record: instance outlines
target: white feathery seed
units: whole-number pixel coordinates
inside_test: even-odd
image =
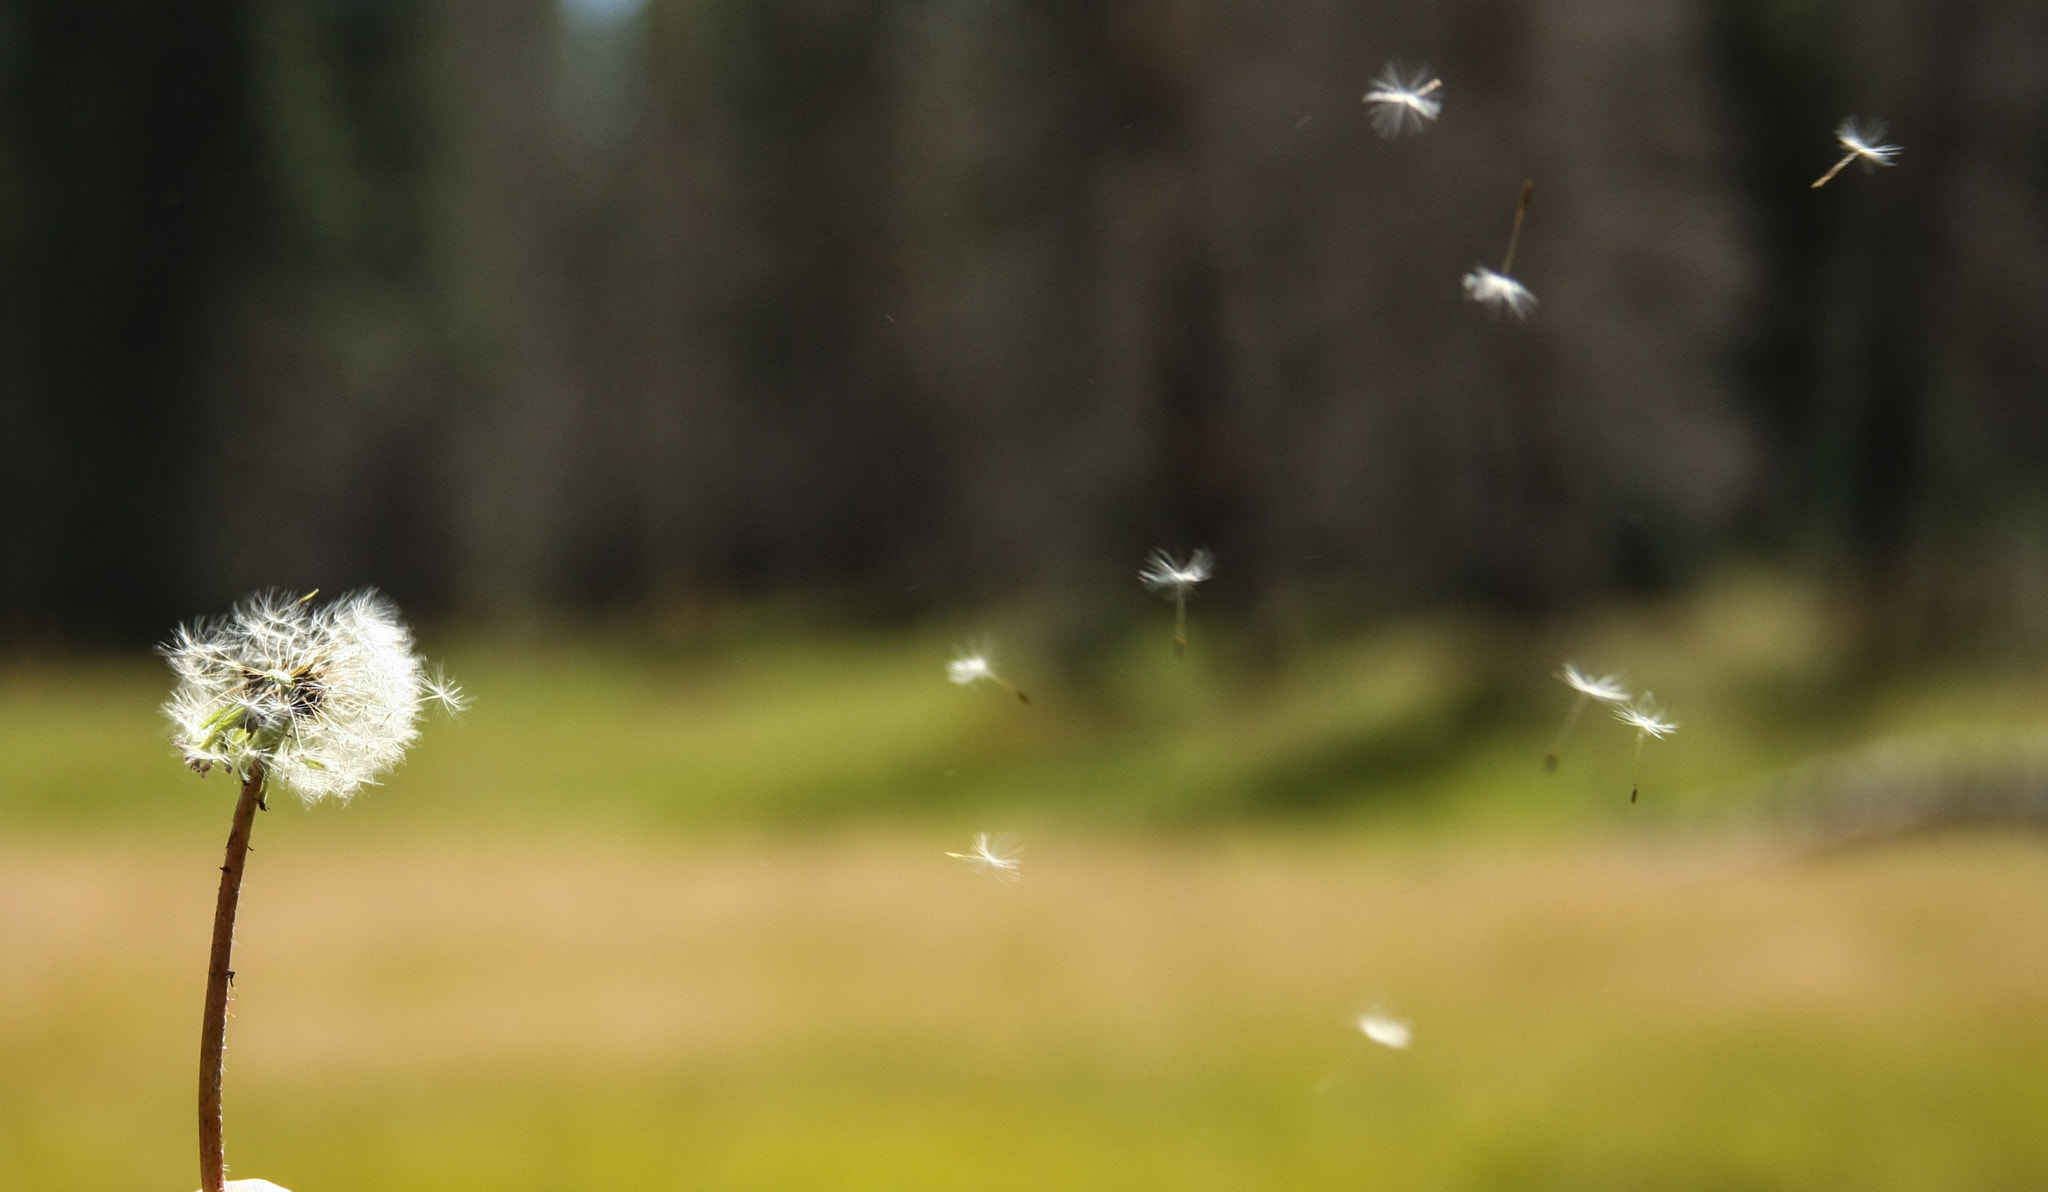
[[[1196,549],[1184,563],[1177,563],[1169,553],[1163,550],[1155,550],[1148,558],[1139,575],[1140,582],[1147,588],[1168,598],[1183,599],[1192,593],[1195,586],[1211,578],[1214,571],[1214,556],[1207,549]]]
[[[1496,313],[1504,309],[1519,319],[1526,319],[1530,311],[1538,305],[1538,298],[1527,286],[1510,276],[1483,266],[1477,266],[1461,280],[1468,299],[1483,306]]]
[[[1437,119],[1442,109],[1442,82],[1425,67],[1405,77],[1398,63],[1390,62],[1373,83],[1373,88],[1362,96],[1362,102],[1370,107],[1370,118],[1376,131],[1384,138],[1396,139],[1410,132],[1420,132]]]
[[[421,701],[432,700],[455,712],[465,705],[461,691],[441,676],[428,677],[395,607],[377,591],[363,590],[314,608],[311,600],[268,591],[245,598],[227,616],[180,625],[171,642],[161,647],[179,681],[163,708],[187,764],[203,775],[217,765],[244,779],[255,765],[310,804],[329,797],[345,800],[399,762],[416,736]]]
[[[1577,692],[1593,699],[1611,703],[1625,703],[1630,699],[1630,693],[1617,673],[1594,677],[1579,671],[1573,663],[1567,662],[1559,674],[1559,679]]]
[[[948,662],[946,668],[949,681],[957,685],[965,686],[982,681],[988,681],[994,679],[994,672],[987,656],[979,652],[964,653]]]
[[[971,851],[967,853],[947,852],[947,856],[960,860],[973,868],[987,873],[1006,884],[1021,880],[1021,863],[1020,850],[1009,838],[983,832],[977,834]]]
[[[1674,733],[1680,727],[1676,722],[1665,719],[1657,707],[1653,696],[1646,692],[1642,697],[1617,708],[1614,713],[1616,719],[1636,729],[1640,737],[1662,739]]]
[[[1880,143],[1887,130],[1883,121],[1871,121],[1866,124],[1853,117],[1848,117],[1838,127],[1835,134],[1839,145],[1847,152],[1839,161],[1811,185],[1816,189],[1826,184],[1852,162],[1860,162],[1867,172],[1874,172],[1876,168],[1896,165],[1895,158],[1903,151],[1900,145]]]
[[[987,682],[1008,691],[1027,706],[1031,701],[1026,693],[994,670],[989,647],[984,645],[961,650],[958,655],[946,664],[946,673],[949,681],[955,685],[968,686],[980,682]]]
[[[1377,1012],[1370,1012],[1361,1015],[1357,1020],[1358,1029],[1372,1042],[1397,1050],[1408,1048],[1412,1040],[1412,1028],[1408,1022]]]

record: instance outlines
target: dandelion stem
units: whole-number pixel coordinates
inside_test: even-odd
[[[1510,241],[1501,271],[1504,276],[1511,275],[1513,262],[1517,251],[1526,213],[1534,192],[1533,178],[1525,181],[1518,200],[1512,225]]]
[[[1811,184],[1811,188],[1817,189],[1823,186],[1833,179],[1837,174],[1859,155],[1852,151],[1839,161],[1822,176]]]
[[[265,771],[261,762],[253,762],[245,779],[234,813],[217,900],[202,1026],[199,1089],[199,1125],[202,1192],[222,1192],[225,1175],[222,1105],[222,1083],[226,1023],[232,983],[231,953],[238,902],[254,815],[264,804]]]
[[[1182,590],[1176,593],[1176,615],[1174,645],[1177,658],[1184,658],[1187,642],[1186,615],[1186,591]]]
[[[1589,698],[1584,692],[1580,692],[1571,706],[1561,728],[1544,758],[1544,768],[1546,773],[1554,772],[1559,765],[1563,748],[1575,729]]]

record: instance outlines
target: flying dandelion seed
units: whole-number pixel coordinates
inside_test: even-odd
[[[1477,266],[1461,280],[1469,300],[1486,307],[1496,314],[1504,310],[1520,319],[1525,319],[1538,304],[1538,299],[1531,290],[1518,280],[1483,266]]]
[[[1836,130],[1837,143],[1847,152],[1839,161],[1810,186],[1815,189],[1824,186],[1852,162],[1860,161],[1866,172],[1874,172],[1876,168],[1896,165],[1895,158],[1903,151],[1899,145],[1879,143],[1888,130],[1882,121],[1871,121],[1866,126],[1852,116],[1845,119]]]
[[[1138,577],[1147,589],[1174,601],[1176,610],[1174,646],[1177,657],[1184,657],[1187,643],[1186,618],[1186,605],[1196,586],[1212,577],[1214,570],[1214,557],[1207,549],[1196,549],[1184,563],[1176,563],[1171,555],[1163,550],[1156,550],[1148,558]]]
[[[1620,704],[1627,702],[1630,694],[1617,675],[1590,677],[1578,670],[1574,664],[1567,662],[1557,677],[1577,693],[1563,724],[1544,759],[1545,772],[1554,772],[1559,764],[1564,746],[1574,731],[1586,704],[1592,700]]]
[[[1005,884],[1021,881],[1021,863],[1020,850],[1007,838],[984,832],[977,834],[971,851],[965,854],[948,852],[944,855],[963,861],[970,867],[989,874]]]
[[[1614,713],[1616,719],[1636,729],[1637,733],[1632,770],[1631,803],[1636,803],[1639,793],[1639,775],[1643,744],[1650,738],[1662,739],[1674,733],[1680,726],[1675,722],[1664,719],[1652,694],[1645,692],[1641,697],[1617,708]]]
[[[1423,67],[1405,79],[1398,63],[1390,62],[1373,83],[1373,89],[1362,95],[1362,102],[1370,107],[1370,118],[1375,130],[1385,139],[1396,139],[1410,132],[1420,132],[1437,119],[1442,107],[1442,82]]]
[[[1022,703],[1029,704],[1029,695],[995,672],[986,649],[964,651],[947,663],[946,671],[949,681],[958,686],[970,686],[979,682],[987,682],[1010,692]]]
[[[1483,306],[1496,316],[1503,308],[1519,319],[1525,319],[1537,304],[1537,298],[1529,288],[1512,276],[1512,269],[1525,219],[1535,188],[1532,180],[1526,180],[1517,201],[1508,247],[1500,271],[1495,271],[1482,266],[1476,267],[1462,279],[1468,299]]]
[[[1357,1020],[1357,1027],[1370,1041],[1395,1050],[1407,1050],[1412,1040],[1412,1030],[1409,1023],[1378,1012],[1362,1014]]]
[[[437,674],[429,677],[395,608],[375,591],[362,591],[314,609],[312,599],[267,592],[246,598],[228,616],[180,627],[163,651],[179,681],[163,708],[184,761],[203,777],[217,767],[233,774],[241,784],[219,886],[202,1025],[199,1120],[202,1192],[274,1188],[262,1180],[225,1183],[221,1093],[234,926],[255,812],[267,808],[267,787],[275,780],[311,804],[330,797],[344,802],[399,762],[417,735],[416,721],[423,701],[437,702],[452,712],[464,706],[462,691]]]

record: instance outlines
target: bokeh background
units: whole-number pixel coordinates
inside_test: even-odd
[[[0,0],[0,745],[0,1186],[189,1187],[191,1062],[214,874],[233,791],[180,769],[154,711],[169,682],[150,645],[255,587],[387,590],[475,698],[461,723],[432,723],[409,764],[349,808],[280,806],[258,826],[230,1045],[228,1146],[238,1174],[322,1189],[820,1188],[2019,1189],[2048,1180],[2048,541],[2048,7],[2023,0]],[[1553,675],[1567,658],[1653,688],[1683,727],[1635,758],[1627,729],[1591,714],[1551,776],[1538,763],[1570,702]],[[1444,78],[1443,119],[1399,142],[1376,137],[1358,98],[1391,58]],[[1149,549],[1215,549],[1184,662],[1135,570]],[[1522,181],[1537,183],[1515,271],[1542,299],[1529,322],[1487,318],[1458,277],[1500,257]],[[1845,115],[1886,119],[1900,164],[1814,188]],[[1025,881],[1000,886],[946,858],[986,829],[1023,841]],[[980,640],[1034,702],[944,683],[944,660]],[[1415,1023],[1411,1050],[1376,1048],[1353,1025],[1374,1007]]]

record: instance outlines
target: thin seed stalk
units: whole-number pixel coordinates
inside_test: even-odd
[[[1639,783],[1640,761],[1646,734],[1639,732],[1636,738],[1632,768],[1631,803],[1636,803],[1639,795]]]
[[[1175,603],[1176,613],[1174,645],[1177,657],[1184,658],[1187,642],[1186,617],[1186,591],[1177,591]]]
[[[1533,196],[1534,188],[1533,179],[1526,180],[1517,203],[1512,227],[1510,240],[1501,271],[1502,276],[1511,276],[1513,262],[1517,251],[1527,209]]]
[[[1589,698],[1585,693],[1579,692],[1571,706],[1561,728],[1544,758],[1544,768],[1547,773],[1555,771],[1560,763],[1563,748],[1575,729]]]
[[[222,1192],[225,1178],[222,1102],[222,1090],[226,1024],[232,984],[231,954],[238,903],[254,815],[264,804],[265,770],[260,762],[252,764],[236,805],[217,900],[202,1024],[199,1085],[199,1128],[202,1192]]]
[[[1811,184],[1811,188],[1817,189],[1823,186],[1833,179],[1844,168],[1857,157],[1856,153],[1852,152],[1846,155],[1822,176]]]

